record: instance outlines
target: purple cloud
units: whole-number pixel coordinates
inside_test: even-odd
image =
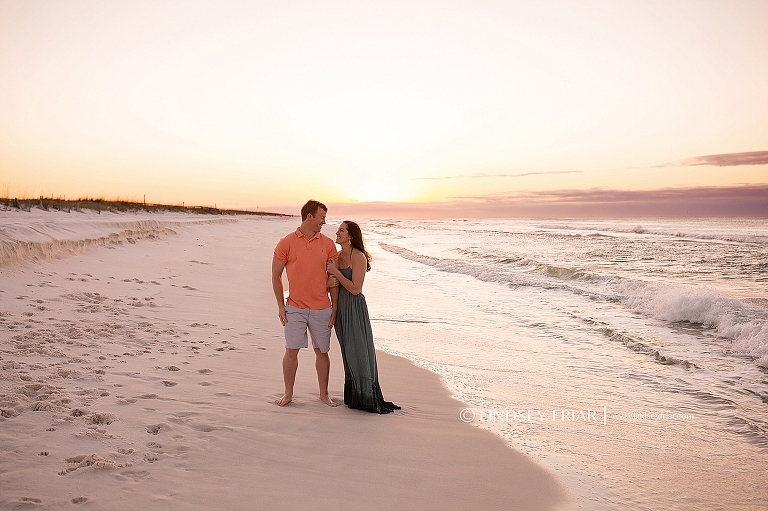
[[[536,216],[599,216],[603,217],[626,216],[768,216],[768,184],[723,187],[703,187],[671,188],[651,190],[613,190],[599,189],[501,193],[486,196],[458,197],[453,199],[473,202],[487,207],[479,209],[506,211],[513,216],[525,215]]]
[[[578,203],[583,204],[642,202],[668,202],[698,200],[734,200],[752,196],[762,196],[768,192],[768,183],[757,185],[745,185],[726,187],[699,187],[669,188],[650,190],[616,190],[595,188],[589,189],[576,189],[537,191],[503,192],[479,196],[461,196],[451,197],[454,199],[492,202],[497,201],[525,201],[530,200],[538,202]]]
[[[712,166],[729,166],[752,165],[764,165],[768,164],[768,151],[757,151],[753,152],[732,153],[694,157],[683,161],[681,165],[688,166],[701,166],[705,165]]]
[[[477,217],[546,218],[570,218],[685,217],[768,217],[768,184],[723,187],[704,187],[672,188],[637,191],[599,189],[510,192],[478,196],[467,196],[453,197],[451,201],[424,203],[366,203],[334,205],[334,215],[342,211],[369,217],[378,216],[393,216],[411,218],[447,217],[460,218]]]

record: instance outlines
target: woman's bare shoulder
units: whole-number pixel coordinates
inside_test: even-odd
[[[353,249],[350,258],[355,265],[359,264],[364,266],[368,266],[368,259],[363,253],[356,249]]]

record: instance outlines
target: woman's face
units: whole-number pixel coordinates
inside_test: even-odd
[[[347,230],[347,226],[346,223],[341,223],[336,233],[336,240],[335,240],[337,244],[345,244],[349,242],[350,238],[349,234]]]

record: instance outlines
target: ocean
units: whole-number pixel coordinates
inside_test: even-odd
[[[440,374],[453,394],[468,406],[455,418],[500,434],[510,446],[531,456],[559,476],[574,498],[573,509],[768,509],[768,281],[768,219],[516,220],[375,220],[361,221],[374,260],[364,290],[370,309],[377,348],[403,357]],[[330,221],[325,233],[331,236],[338,222]],[[387,374],[379,375],[386,398]]]

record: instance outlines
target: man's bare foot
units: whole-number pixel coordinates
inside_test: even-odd
[[[278,406],[284,406],[288,404],[292,401],[292,397],[286,394],[281,397],[281,398],[274,401]]]
[[[334,407],[339,406],[329,397],[331,396],[320,396],[320,398],[318,398],[329,406]]]

